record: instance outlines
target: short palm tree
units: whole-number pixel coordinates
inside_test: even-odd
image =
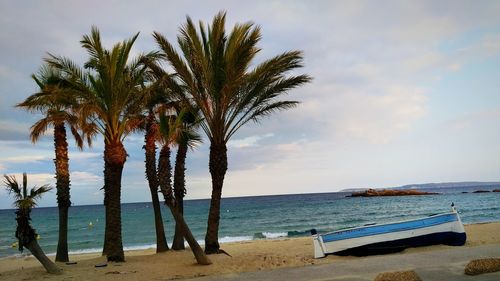
[[[159,141],[161,145],[158,162],[157,177],[160,190],[164,197],[165,203],[171,212],[176,223],[176,228],[180,234],[186,239],[198,263],[204,265],[208,265],[212,263],[205,254],[192,234],[188,226],[183,217],[183,213],[179,211],[179,204],[173,193],[172,184],[172,168],[170,162],[171,151],[170,147],[175,141],[176,136],[182,123],[182,119],[176,116],[176,108],[179,104],[178,99],[168,87],[165,87],[164,80],[169,79],[170,75],[161,68],[156,58],[152,60],[144,60],[149,69],[148,74],[148,78],[152,83],[149,88],[146,102],[148,110],[154,109],[154,113],[158,115],[158,131]]]
[[[21,187],[15,177],[4,175],[4,184],[8,191],[15,199],[14,205],[16,209],[16,216],[17,226],[15,235],[18,240],[18,247],[21,252],[25,247],[35,256],[44,267],[48,273],[55,274],[59,274],[62,272],[44,253],[38,244],[36,238],[37,234],[30,224],[31,219],[30,216],[31,211],[36,205],[41,196],[52,189],[48,185],[44,185],[40,187],[33,187],[28,192],[27,183],[27,176],[25,172],[23,175],[23,183]]]
[[[209,170],[212,177],[212,192],[205,243],[205,253],[219,253],[218,233],[220,218],[220,204],[224,179],[228,167],[226,143],[244,125],[251,121],[256,122],[274,112],[291,108],[297,105],[298,101],[285,101],[277,99],[283,94],[312,80],[308,75],[289,75],[290,72],[302,66],[302,53],[298,51],[286,52],[265,61],[251,68],[256,54],[261,50],[256,46],[261,38],[260,28],[251,23],[236,24],[230,34],[226,34],[225,27],[226,14],[221,12],[214,17],[211,25],[207,29],[201,21],[198,30],[190,18],[181,28],[177,40],[181,50],[182,57],[164,36],[156,32],[153,34],[164,58],[174,70],[176,75],[165,80],[169,88],[193,102],[200,110],[203,119],[200,125],[210,141]]]
[[[177,109],[179,118],[181,121],[180,125],[175,135],[175,142],[177,145],[177,151],[174,170],[174,181],[173,185],[174,189],[174,194],[176,199],[179,212],[183,215],[184,213],[184,207],[183,200],[187,192],[185,186],[185,174],[186,168],[185,164],[187,156],[188,148],[192,149],[203,141],[197,131],[199,126],[198,114],[185,109],[181,106],[181,110]],[[184,241],[180,226],[176,223],[174,239],[173,238],[172,249],[177,250],[181,250],[185,248]]]
[[[188,243],[198,263],[202,265],[207,265],[212,264],[192,234],[179,209],[179,203],[173,191],[171,181],[170,146],[175,138],[175,133],[177,129],[182,123],[182,119],[177,116],[170,114],[168,109],[159,111],[160,127],[160,132],[163,139],[163,143],[159,158],[158,167],[158,175],[160,190],[162,193],[166,204],[169,208],[176,223],[176,227]]]
[[[164,226],[162,218],[158,194],[159,188],[159,183],[156,164],[156,142],[159,138],[159,125],[154,112],[154,102],[152,102],[147,105],[148,111],[145,121],[144,129],[145,133],[145,144],[143,148],[145,149],[145,169],[151,195],[155,219],[155,226],[157,242],[156,252],[163,252],[168,250],[168,244],[165,235]]]
[[[70,77],[67,81],[78,95],[78,112],[82,118],[96,124],[96,129],[104,138],[104,203],[106,210],[106,222],[103,254],[107,255],[108,261],[124,262],[124,257],[121,227],[121,177],[127,154],[123,142],[127,135],[137,128],[138,117],[142,109],[140,103],[144,81],[144,73],[146,68],[142,62],[145,57],[154,57],[153,53],[141,55],[136,59],[131,61],[129,57],[131,49],[139,33],[131,38],[115,45],[109,51],[102,46],[99,30],[93,26],[90,35],[84,35],[80,45],[88,51],[89,58],[85,65],[89,72],[84,72],[74,63],[68,59],[51,55],[46,61],[52,66],[62,71]]]
[[[25,109],[29,111],[43,114],[43,118],[37,121],[31,128],[30,136],[33,143],[37,142],[41,136],[51,127],[53,127],[55,154],[55,160],[57,199],[59,211],[59,233],[56,257],[56,261],[65,262],[69,261],[67,236],[68,230],[68,210],[71,205],[70,196],[70,177],[69,168],[68,147],[66,131],[66,126],[68,126],[76,141],[77,146],[81,149],[83,146],[83,139],[81,133],[81,128],[79,120],[72,109],[76,101],[70,93],[65,89],[64,80],[60,71],[47,65],[43,65],[37,74],[32,75],[33,79],[40,88],[40,92],[33,94],[17,106]],[[91,138],[88,136],[87,141],[91,144]]]

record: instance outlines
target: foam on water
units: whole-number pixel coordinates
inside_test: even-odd
[[[226,237],[219,238],[219,242],[222,243],[239,242],[244,241],[248,241],[253,240],[253,237],[251,236],[234,236],[236,237],[224,236]],[[204,240],[202,244],[202,242],[199,242],[200,244],[201,245],[204,245]]]
[[[270,232],[263,232],[262,235],[266,238],[270,239],[274,239],[282,237],[286,237],[288,236],[288,232],[276,232],[278,233]]]

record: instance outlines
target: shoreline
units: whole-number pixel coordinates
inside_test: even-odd
[[[228,241],[224,241],[224,238],[219,239],[221,245],[225,245],[234,243],[249,242],[270,241],[288,239],[297,239],[311,237],[309,236],[289,236],[283,233],[275,233],[280,235],[262,238],[257,238],[249,239],[250,236],[246,236],[232,237],[230,238],[243,238],[241,239],[236,239]],[[156,244],[147,244],[143,245],[124,246],[124,253],[132,253],[138,251],[144,251],[153,250],[156,248]],[[103,248],[88,248],[86,249],[77,250],[73,251],[69,251],[69,256],[78,256],[90,254],[100,254]],[[0,262],[5,259],[13,258],[16,259],[27,258],[31,256],[28,250],[25,250],[25,254],[20,254],[20,253],[13,255],[0,257]],[[463,226],[500,223],[500,221],[488,221],[484,222],[481,222],[466,224]],[[53,252],[45,254],[49,257],[52,257],[56,255],[56,252]],[[203,247],[205,242],[201,240],[197,242]],[[168,243],[169,249],[171,246],[171,242]],[[185,243],[186,248],[189,246]]]
[[[180,279],[243,273],[280,268],[299,267],[340,262],[347,262],[360,258],[350,257],[328,256],[322,259],[314,259],[312,241],[311,237],[302,237],[294,238],[283,237],[275,239],[266,239],[225,243],[220,245],[233,257],[222,255],[213,255],[209,256],[214,264],[207,266],[196,265],[193,255],[189,249],[182,251],[169,251],[164,253],[156,254],[154,248],[139,250],[132,250],[126,251],[126,263],[110,263],[104,268],[94,268],[95,264],[105,262],[105,258],[99,253],[89,253],[70,255],[70,260],[79,262],[75,265],[57,264],[64,269],[63,275],[55,276],[47,274],[37,260],[30,256],[21,258],[7,257],[0,259],[0,276],[5,280],[36,280],[42,278],[49,280],[104,280],[158,280]],[[468,238],[466,245],[458,247],[439,245],[407,249],[403,252],[383,256],[414,254],[426,253],[433,251],[452,249],[464,249],[486,245],[500,245],[500,237],[496,234],[500,232],[500,221],[495,222],[471,224],[465,225]]]

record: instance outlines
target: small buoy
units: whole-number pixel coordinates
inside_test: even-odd
[[[100,219],[96,219],[96,222],[100,221],[98,220]]]
[[[226,210],[226,212],[229,212],[229,210]]]
[[[41,238],[42,237],[38,234],[36,237],[36,240],[40,240]]]
[[[89,222],[88,227],[90,228],[94,227],[93,226],[92,222]]]
[[[11,246],[13,248],[17,248],[18,246],[18,242],[14,242]]]

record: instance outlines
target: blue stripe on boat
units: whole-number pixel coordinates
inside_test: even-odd
[[[437,216],[420,219],[409,221],[379,225],[349,229],[330,233],[322,235],[323,242],[329,242],[348,239],[369,236],[389,233],[424,228],[441,224],[457,221],[458,219],[457,214],[451,213],[453,214],[445,214]]]

